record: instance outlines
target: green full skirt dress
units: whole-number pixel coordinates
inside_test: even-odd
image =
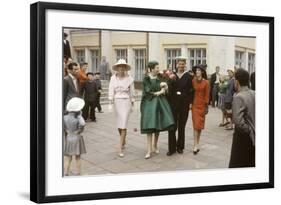
[[[143,82],[143,91],[140,110],[141,110],[141,133],[144,134],[159,132],[173,129],[175,123],[171,109],[169,104],[165,96],[165,95],[158,96],[154,96],[153,93],[161,90],[160,84],[161,82],[159,78],[152,79],[151,77],[145,75]]]

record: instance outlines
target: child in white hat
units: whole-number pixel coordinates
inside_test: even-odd
[[[85,103],[83,99],[76,97],[72,97],[68,102],[66,108],[68,114],[64,116],[64,127],[65,131],[67,134],[65,140],[64,152],[65,158],[65,174],[67,177],[70,173],[70,169],[72,158],[72,156],[75,156],[76,162],[76,166],[77,172],[73,174],[75,175],[80,175],[81,171],[81,166],[80,155],[86,153],[86,150],[83,138],[81,134],[83,131],[85,124],[85,122],[81,114],[81,110],[84,106]]]

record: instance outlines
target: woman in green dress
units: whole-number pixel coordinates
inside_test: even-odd
[[[158,154],[159,152],[157,145],[159,134],[159,132],[168,130],[172,129],[174,125],[174,121],[171,109],[169,104],[165,96],[167,94],[168,88],[167,84],[159,78],[159,65],[157,61],[152,61],[148,63],[148,67],[150,71],[148,74],[146,74],[143,80],[143,90],[141,104],[141,134],[147,134],[147,152],[145,156],[145,160],[146,159],[150,158],[152,152]],[[152,144],[152,137],[154,134],[154,139]]]

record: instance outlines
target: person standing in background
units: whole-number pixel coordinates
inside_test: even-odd
[[[84,96],[85,104],[85,105],[82,111],[83,118],[87,121],[88,117],[94,122],[96,122],[95,109],[97,103],[98,89],[96,84],[94,80],[94,76],[93,73],[90,72],[86,74],[89,80],[88,80],[82,85],[81,90],[81,95]],[[90,110],[90,117],[89,114],[89,108]]]
[[[220,80],[220,76],[221,76],[219,72],[220,72],[220,67],[218,66],[216,66],[216,72],[211,75],[211,86],[210,93],[211,99],[210,97],[212,107],[218,106],[218,95]]]
[[[235,82],[234,73],[234,69],[231,68],[227,70],[229,78],[228,80],[226,92],[225,97],[225,111],[227,120],[229,120],[229,124],[226,126],[226,130],[233,130],[232,115],[232,105],[233,95],[235,92]]]
[[[77,77],[79,81],[80,85],[80,87],[84,86],[85,83],[88,79],[89,81],[89,79],[86,74],[86,72],[88,68],[88,64],[87,62],[84,62],[80,63],[80,68],[77,74]]]
[[[229,123],[226,117],[225,108],[225,97],[227,88],[228,84],[227,86],[227,80],[226,82],[225,76],[221,76],[219,88],[219,93],[218,108],[221,109],[222,115],[222,120],[220,124],[219,122],[219,127],[223,127],[227,125]]]
[[[109,71],[109,65],[107,61],[106,62],[106,57],[104,56],[102,56],[101,62],[99,67],[99,71],[101,75],[101,79],[103,80],[107,80],[107,78],[108,80],[107,75]]]
[[[63,48],[64,48],[63,52],[63,56],[68,59],[69,58],[71,58],[71,51],[69,41],[67,40],[68,34],[66,33],[64,33]]]
[[[96,106],[98,110],[99,113],[103,113],[100,103],[100,99],[102,90],[102,86],[100,78],[100,72],[96,72],[94,78],[94,80],[96,84],[98,90],[97,97]]]
[[[251,73],[250,78],[251,89],[254,90],[255,90],[255,71]]]
[[[77,63],[73,62],[68,65],[68,75],[64,77],[63,83],[64,81],[63,90],[63,98],[64,108],[67,104],[67,103],[71,98],[76,97],[81,97],[80,94],[80,90],[79,81],[77,78],[77,74],[79,70],[79,67]]]

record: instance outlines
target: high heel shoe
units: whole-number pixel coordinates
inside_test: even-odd
[[[157,149],[155,149],[152,151],[156,154],[159,154],[160,153],[159,149],[155,148]]]
[[[199,149],[195,150],[193,150],[193,154],[195,155],[201,150]]]
[[[148,152],[145,156],[145,159],[149,159],[151,156],[150,152],[149,154]]]

